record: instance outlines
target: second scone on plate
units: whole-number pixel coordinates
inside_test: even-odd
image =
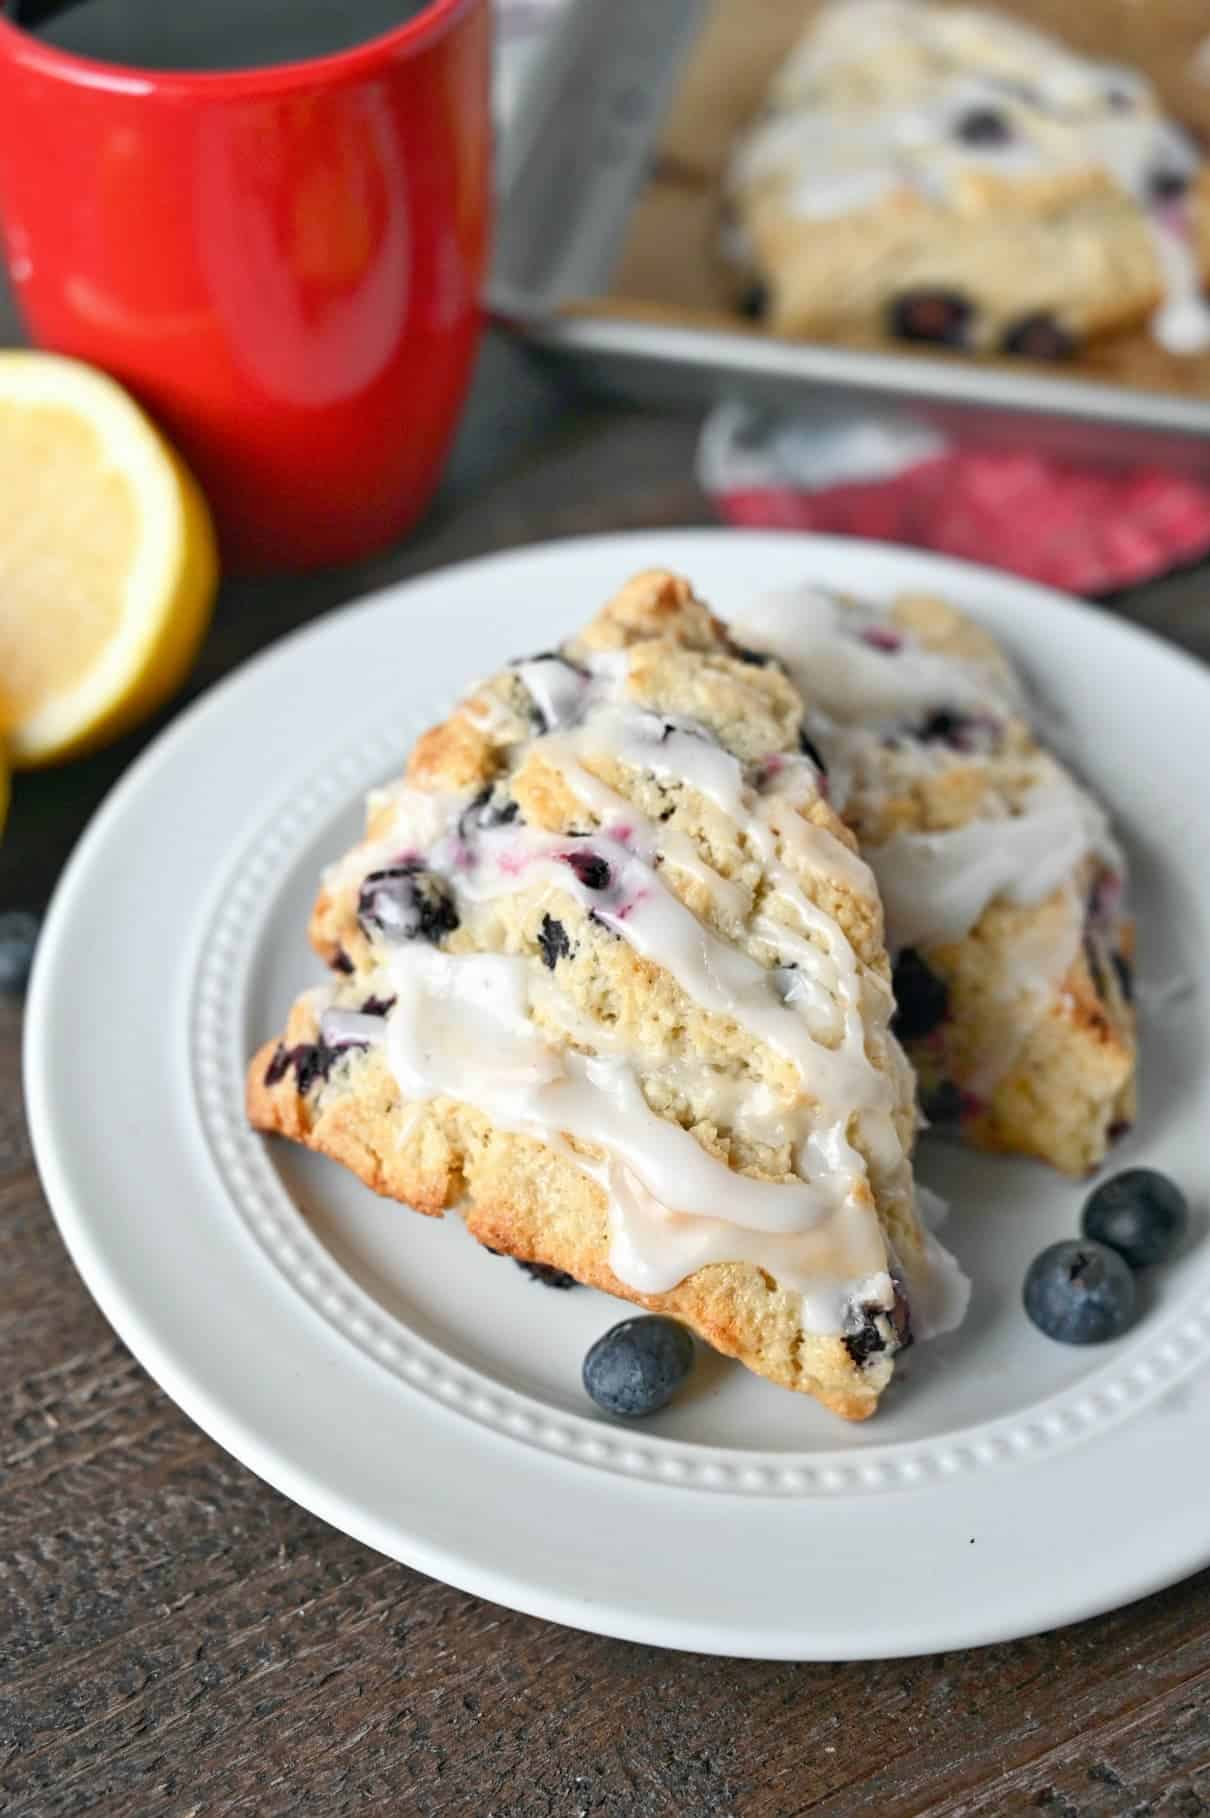
[[[976,1146],[1033,1155],[1077,1176],[1097,1165],[1134,1117],[1136,1045],[1132,998],[1133,923],[1124,911],[1125,862],[1100,806],[1033,734],[1025,692],[1007,657],[988,633],[947,602],[932,597],[906,596],[887,608],[807,586],[763,599],[740,623],[736,635],[781,663],[805,695],[808,732],[827,766],[829,799],[856,834],[881,888],[898,1005],[896,1027],[919,1075],[922,1107],[930,1123],[951,1127]]]
[[[905,1344],[956,1323],[965,1308],[965,1282],[918,1218],[910,1160],[916,1121],[913,1074],[890,1027],[893,1007],[878,888],[828,799],[802,730],[803,702],[788,676],[739,648],[682,579],[659,571],[638,576],[568,645],[509,664],[417,743],[403,780],[371,797],[366,838],[325,875],[310,933],[335,982],[296,1001],[284,1031],[256,1054],[247,1073],[250,1120],[340,1160],[376,1190],[433,1215],[457,1206],[480,1242],[680,1319],[758,1373],[856,1420],[873,1412]]]

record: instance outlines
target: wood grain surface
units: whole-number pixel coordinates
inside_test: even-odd
[[[488,1818],[797,1818],[808,1813],[961,1818],[1035,1812],[1069,1818],[1210,1813],[1210,1573],[1112,1616],[1018,1644],[900,1663],[793,1666],[683,1656],[582,1635],[477,1601],[385,1560],[284,1500],[227,1457],[177,1411],[116,1340],[65,1257],[34,1172],[20,1098],[21,1005],[0,1000],[0,1812],[49,1818],[86,1813],[181,1818],[204,1814],[387,1814]],[[672,417],[627,415],[561,394],[509,349],[489,346],[448,483],[428,522],[401,550],[357,572],[228,584],[189,693],[195,693],[276,637],[375,584],[479,553],[581,531],[709,521],[691,477],[696,424]],[[0,851],[0,908],[40,907],[96,803],[154,728],[91,761],[18,782],[12,822]],[[1113,607],[1210,657],[1210,577],[1200,571],[1144,590]]]

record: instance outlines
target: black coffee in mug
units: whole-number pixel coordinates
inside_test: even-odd
[[[223,71],[305,60],[346,50],[388,31],[425,10],[428,0],[7,0],[0,0],[0,11],[39,38],[66,51],[112,63],[160,70]]]

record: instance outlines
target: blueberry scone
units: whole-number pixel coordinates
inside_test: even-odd
[[[1033,735],[1019,678],[992,637],[951,606],[933,598],[903,598],[888,611],[808,588],[765,599],[737,627],[745,643],[777,659],[807,698],[807,731],[826,767],[829,800],[856,834],[882,894],[897,1002],[896,1028],[918,1073],[923,1112],[930,1123],[955,1127],[977,1146],[1037,1156],[1074,1175],[1094,1167],[1134,1117],[1135,1036],[1131,1000],[1132,924],[1123,913],[1124,862],[1100,807]]]
[[[254,1056],[246,1089],[250,1120],[343,1162],[375,1190],[432,1215],[457,1205],[478,1241],[675,1317],[758,1373],[856,1420],[873,1412],[903,1345],[960,1317],[964,1282],[917,1215],[910,1158],[916,1118],[911,1070],[891,1029],[892,999],[878,891],[852,837],[827,802],[813,753],[801,743],[802,701],[786,674],[737,647],[682,580],[657,571],[638,576],[568,645],[507,666],[416,743],[403,781],[370,797],[366,838],[325,875],[310,933],[334,980],[296,1002],[284,1033]]]
[[[1147,324],[1168,351],[1187,354],[1210,346],[1210,311],[1201,294],[1210,272],[1210,170],[1187,135],[1161,115],[1152,87],[1136,72],[1079,58],[1057,42],[996,12],[909,0],[833,0],[811,24],[776,77],[762,114],[735,148],[726,180],[727,247],[745,275],[747,307],[778,334],[823,339],[876,335],[1042,359],[1063,358],[1094,337]]]

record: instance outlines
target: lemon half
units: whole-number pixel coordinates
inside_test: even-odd
[[[0,726],[13,768],[36,767],[82,753],[116,737],[160,706],[185,679],[209,622],[217,581],[215,540],[208,509],[194,480],[142,411],[116,383],[77,361],[41,353],[0,352]]]

